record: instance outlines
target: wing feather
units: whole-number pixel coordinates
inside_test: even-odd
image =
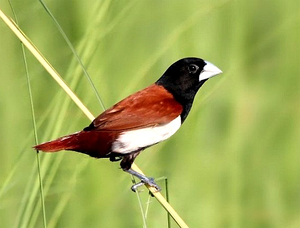
[[[121,131],[138,129],[151,126],[155,126],[168,123],[176,118],[182,113],[182,105],[176,101],[171,93],[168,92],[164,87],[154,84],[143,90],[137,92],[121,101],[98,116],[85,130],[93,130],[100,131],[104,130],[115,131]]]

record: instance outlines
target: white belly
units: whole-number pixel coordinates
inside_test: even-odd
[[[122,133],[112,145],[112,152],[120,153],[124,154],[133,152],[138,150],[155,144],[161,141],[165,140],[171,136],[180,128],[181,124],[181,117],[179,116],[169,123],[163,125],[141,129],[129,131]]]

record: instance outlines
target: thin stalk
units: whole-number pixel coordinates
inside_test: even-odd
[[[147,201],[146,205],[145,216],[147,220],[149,209],[150,204],[151,202],[151,198],[154,196],[150,193],[149,192]]]
[[[143,221],[143,228],[147,228],[146,217],[146,215],[143,208],[142,202],[141,200],[139,191],[137,189],[136,194],[137,198],[141,212]],[[132,179],[132,183],[135,184],[136,184],[136,183],[135,179],[133,175],[131,175]]]
[[[34,138],[35,144],[38,144],[37,129],[35,119],[35,115],[33,102],[31,86],[30,82],[30,78],[28,69],[28,65],[27,63],[25,50],[23,44],[21,44],[22,49],[23,57],[26,73],[27,83],[30,101],[31,109],[32,121],[34,133]],[[37,164],[38,177],[39,181],[39,185],[41,200],[42,211],[43,219],[43,226],[46,228],[47,226],[46,214],[45,201],[43,189],[43,182],[41,173],[41,169],[39,153],[37,150],[36,154]]]
[[[14,21],[6,17],[4,13],[0,10],[0,18],[4,21],[20,40],[28,49],[40,63],[45,69],[69,96],[91,121],[95,118],[94,117],[89,110],[85,107],[81,101],[72,91],[66,84],[62,79],[54,68],[38,50],[18,26]]]
[[[35,144],[38,144],[37,129],[35,119],[35,115],[33,101],[32,91],[30,81],[30,77],[29,72],[26,55],[25,49],[23,43],[21,43],[22,53],[26,75],[26,78],[28,90],[29,100],[30,100],[31,112],[32,121],[34,133],[34,138]],[[47,226],[45,202],[43,188],[43,183],[41,173],[40,162],[39,153],[37,150],[36,154],[37,164],[37,170],[38,174],[39,184],[40,193],[42,210],[43,220],[43,226],[46,228]],[[9,4],[16,22],[16,24],[18,24],[18,20],[12,4],[10,0],[8,0]]]
[[[55,25],[63,37],[65,41],[74,55],[82,70],[87,79],[91,86],[96,96],[99,103],[103,109],[104,111],[105,109],[105,107],[103,102],[97,90],[88,73],[78,54],[73,46],[67,36],[58,22],[53,15],[50,10],[47,6],[43,0],[39,0],[39,1],[45,10],[51,18],[53,21]]]
[[[168,203],[170,203],[169,198],[169,193],[168,182],[168,178],[165,178],[165,182],[166,194],[166,199]],[[169,213],[167,213],[167,216],[168,228],[171,228],[171,217]]]

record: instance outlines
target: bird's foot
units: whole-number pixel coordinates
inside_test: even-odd
[[[161,191],[161,188],[155,183],[154,178],[152,178],[144,177],[146,178],[142,178],[141,180],[142,181],[138,183],[133,185],[131,188],[132,191],[135,192],[136,192],[138,188],[144,185],[147,185],[156,189],[157,192]]]
[[[127,169],[129,170],[123,170],[138,178],[142,181],[138,183],[133,185],[131,188],[132,191],[136,192],[139,187],[145,185],[155,188],[157,192],[161,191],[161,188],[155,183],[154,178],[150,178],[135,171],[131,169]]]

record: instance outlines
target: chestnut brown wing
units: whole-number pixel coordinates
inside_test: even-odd
[[[136,129],[168,123],[180,115],[182,111],[182,107],[174,98],[172,94],[167,91],[164,87],[154,84],[141,91],[137,92],[121,101],[98,116],[85,131],[123,131]]]

